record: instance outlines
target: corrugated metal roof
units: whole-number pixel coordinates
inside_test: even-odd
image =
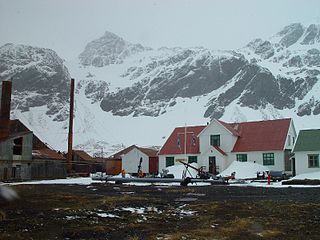
[[[132,145],[114,154],[109,158],[112,159],[122,159],[122,156],[130,151],[134,148],[138,148],[137,147],[136,145]]]
[[[10,135],[4,138],[0,139],[0,142],[5,141],[9,139],[20,137],[24,136],[28,134],[32,134],[32,131],[22,131],[24,132],[10,133]]]
[[[158,152],[158,150],[153,148],[145,148],[139,147],[135,145],[132,145],[116,153],[109,158],[112,159],[122,159],[122,156],[126,154],[131,151],[131,150],[135,148],[146,154],[147,156],[152,157],[156,157]]]
[[[233,152],[239,152],[262,151],[266,151],[283,150],[290,125],[292,119],[280,119],[276,120],[258,121],[250,122],[246,122],[229,124],[233,127],[237,127],[237,131],[240,135],[237,140],[232,151]]]
[[[48,148],[44,148],[44,149],[33,150],[32,153],[33,159],[42,159],[59,160],[66,160],[66,159],[62,154],[57,152],[53,150]]]
[[[149,157],[157,157],[158,150],[150,148],[144,148],[138,147],[138,149],[144,153]]]
[[[89,154],[82,150],[73,150],[73,153],[81,158],[81,159],[91,161],[95,160],[89,155]]]
[[[292,119],[278,119],[276,120],[259,121],[236,123],[228,123],[218,120],[218,122],[234,135],[238,137],[238,138],[233,148],[232,152],[266,151],[283,150],[290,125]],[[184,127],[179,127],[174,129],[170,136],[160,151],[158,155],[184,154]],[[193,142],[194,137],[190,134],[187,134],[187,154],[195,154],[199,153],[199,140],[197,136]],[[191,127],[187,127],[187,132],[193,132],[196,136],[207,126],[195,126]],[[223,154],[227,154],[220,148],[221,151],[217,150]],[[178,136],[181,136],[179,140]]]
[[[304,151],[320,151],[320,129],[311,129],[309,130],[301,130],[296,141],[293,152]]]

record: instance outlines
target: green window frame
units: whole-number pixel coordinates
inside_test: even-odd
[[[242,162],[247,162],[247,154],[236,154],[236,157],[237,161]]]
[[[173,166],[174,164],[174,157],[166,157],[166,167]]]
[[[197,163],[197,156],[188,156],[188,161],[189,165],[191,163]]]
[[[220,146],[220,135],[210,135],[210,145],[215,146]]]
[[[308,167],[311,168],[319,168],[319,155],[317,154],[308,154]]]
[[[263,153],[263,165],[274,165],[274,153]]]

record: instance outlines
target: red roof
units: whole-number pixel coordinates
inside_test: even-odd
[[[213,146],[218,152],[225,156],[227,156],[227,155],[221,148],[217,146]]]
[[[234,135],[236,136],[240,136],[239,131],[238,133],[239,127],[238,129],[239,125],[240,124],[235,123],[231,124],[226,123],[220,120],[216,120],[220,123],[228,130]]]
[[[290,125],[292,119],[280,119],[278,120],[272,120],[248,122],[236,123],[228,123],[218,120],[222,125],[234,135],[238,137],[233,149],[232,152],[268,151],[283,150]],[[184,139],[185,127],[179,127],[174,129],[174,130],[160,151],[158,155],[184,154]],[[193,126],[191,127],[186,127],[187,135],[187,154],[199,154],[199,140],[197,136],[207,126]],[[215,149],[224,155],[228,155],[220,148],[215,146]]]
[[[239,136],[233,148],[232,152],[239,152],[260,151],[283,150],[290,125],[291,119],[281,119],[277,120],[272,120],[262,121],[248,122],[227,124],[230,126],[237,129]]]
[[[199,152],[199,138],[197,137],[200,132],[206,127],[206,125],[204,126],[195,126],[179,127],[175,128],[160,151],[158,155],[180,154],[184,154],[185,152],[185,131],[186,133],[186,153],[189,154],[198,154]]]

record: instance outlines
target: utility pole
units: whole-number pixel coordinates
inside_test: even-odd
[[[69,125],[68,144],[68,149],[67,168],[67,173],[70,174],[71,174],[72,170],[72,150],[73,132],[73,126],[74,108],[74,80],[72,77],[70,87],[70,100],[69,119]]]

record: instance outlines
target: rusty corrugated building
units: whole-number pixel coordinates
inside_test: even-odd
[[[92,173],[99,172],[105,172],[105,164],[103,159],[94,158],[92,157],[86,152],[82,150],[73,150],[72,153],[72,175],[85,176],[89,176],[91,172]]]
[[[1,88],[1,98],[0,121],[0,180],[5,181],[18,181],[34,179],[62,178],[66,177],[65,165],[66,165],[65,159],[61,154],[51,149],[37,137],[22,123],[18,120],[10,120],[11,87],[11,81],[2,81]]]

